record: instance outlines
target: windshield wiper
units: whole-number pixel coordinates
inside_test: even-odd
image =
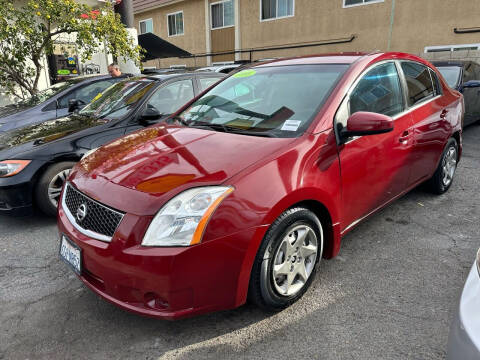
[[[178,116],[173,116],[168,119],[167,122],[172,123],[169,121],[168,120],[176,121],[180,123],[185,126],[189,126],[189,122],[188,122],[183,118],[177,115]]]
[[[237,127],[223,124],[207,123],[209,122],[192,121],[186,126],[195,127],[204,127],[212,129],[217,131],[219,130],[226,133],[233,133],[237,134],[264,137],[277,137],[272,134],[264,132],[255,131],[255,130],[251,131]]]

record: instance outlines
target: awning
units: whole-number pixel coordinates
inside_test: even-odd
[[[152,33],[147,33],[138,35],[138,42],[140,46],[146,50],[146,52],[143,57],[143,61],[161,58],[182,57],[191,56],[191,53],[188,52],[157,36]]]

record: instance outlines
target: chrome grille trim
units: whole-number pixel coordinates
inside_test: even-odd
[[[75,217],[71,212],[69,208],[66,203],[67,192],[68,188],[75,192],[82,197],[87,201],[92,202],[97,206],[101,207],[107,211],[115,214],[120,217],[116,226],[113,232],[114,233],[117,229],[123,219],[125,214],[102,204],[95,200],[82,193],[69,183],[67,182],[63,191],[62,198],[62,207],[68,219],[73,226],[81,233],[91,238],[102,241],[107,242],[111,242],[112,236],[105,235],[88,229],[83,228],[77,221]]]

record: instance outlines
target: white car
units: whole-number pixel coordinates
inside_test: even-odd
[[[460,299],[460,303],[452,325],[450,331],[448,343],[448,348],[447,359],[452,360],[476,360],[480,359],[480,270],[480,248],[475,263],[472,267],[466,282]]]
[[[207,71],[224,73],[228,73],[242,65],[243,64],[229,64],[225,65],[222,65],[205,67],[195,70],[196,71]]]

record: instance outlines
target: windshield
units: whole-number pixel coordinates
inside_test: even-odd
[[[347,68],[347,64],[320,64],[316,65],[302,65],[261,67],[243,70],[229,77],[206,93],[175,119],[187,126],[196,126],[209,128],[217,131],[234,132],[249,135],[253,135],[277,137],[297,137],[305,131],[315,115]]]
[[[439,66],[441,67],[437,67],[437,68],[445,79],[447,83],[451,88],[455,88],[457,85],[459,81],[461,70],[461,68],[457,66]]]
[[[81,110],[78,114],[100,118],[119,119],[127,114],[136,107],[136,106],[154,85],[155,81],[148,79],[141,79],[139,80],[128,80],[116,83],[105,91],[104,93],[100,93],[93,101]]]
[[[24,106],[34,106],[39,104],[67,89],[72,87],[77,83],[74,81],[64,81],[66,82],[61,82],[41,91],[27,99],[19,102],[16,104]]]

